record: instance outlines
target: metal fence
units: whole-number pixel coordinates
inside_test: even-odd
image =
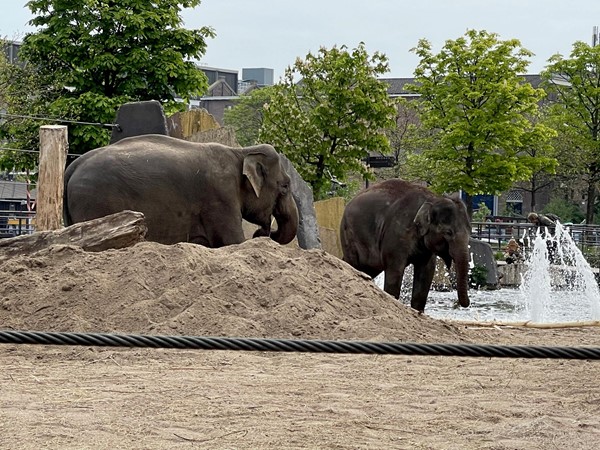
[[[15,237],[21,235],[34,233],[35,229],[35,211],[24,211],[4,210],[0,210],[0,238]]]
[[[516,239],[526,250],[534,239],[537,231],[537,227],[522,220],[509,222],[502,221],[484,222],[472,222],[472,237],[476,238],[489,243],[495,251],[503,251],[509,240],[512,238]],[[577,247],[584,253],[594,250],[600,250],[600,225],[568,224],[563,224],[563,227],[568,231]]]
[[[472,237],[489,243],[494,251],[503,251],[510,239],[514,238],[523,246],[526,251],[529,244],[535,238],[536,227],[522,219],[495,217],[492,221],[482,222],[472,222]],[[0,238],[13,237],[26,234],[32,234],[35,230],[35,211],[0,210]],[[564,224],[563,226],[568,230],[578,248],[583,252],[597,249],[600,254],[600,225]]]

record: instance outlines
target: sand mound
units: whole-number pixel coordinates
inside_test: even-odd
[[[280,246],[266,237],[219,249],[211,249],[184,243],[171,246],[145,242],[126,249],[88,253],[75,246],[55,246],[30,256],[13,257],[0,262],[0,322],[5,329],[49,331],[106,332],[287,338],[396,340],[430,342],[467,340],[458,327],[417,314],[379,289],[369,280],[341,260],[320,250],[306,250]]]

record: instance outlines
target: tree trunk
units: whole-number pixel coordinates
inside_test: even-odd
[[[592,178],[588,184],[587,194],[586,217],[586,224],[591,225],[594,219],[594,206],[596,194],[595,182]]]
[[[536,198],[537,188],[535,180],[535,175],[532,179],[531,183],[531,187],[530,194],[531,194],[530,209],[531,213],[536,211]]]
[[[147,229],[143,213],[131,211],[123,211],[104,217],[75,224],[59,230],[36,232],[30,235],[25,235],[0,240],[0,256],[6,256],[18,254],[30,254],[56,244],[79,246],[87,251],[101,251],[112,248],[124,248],[144,240]]]
[[[465,202],[469,219],[470,220],[472,220],[473,214],[473,206],[472,195],[469,194],[465,192]]]

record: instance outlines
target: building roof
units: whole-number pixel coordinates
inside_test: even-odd
[[[406,90],[406,85],[414,83],[414,78],[379,78],[380,81],[388,83],[389,86],[387,92],[390,97],[416,95]]]
[[[0,201],[18,201],[27,199],[27,184],[23,182],[0,180]],[[35,199],[36,195],[36,191],[35,189],[31,191],[31,198]]]
[[[206,96],[210,97],[221,96],[237,96],[236,90],[231,87],[224,79],[219,79],[209,86],[207,92]]]
[[[387,91],[390,97],[396,97],[400,96],[405,97],[415,96],[418,94],[411,93],[407,88],[407,84],[414,84],[414,78],[379,78],[379,80],[388,83],[389,87]],[[525,81],[532,85],[534,88],[538,88],[542,82],[541,76],[538,74],[527,74],[525,75],[521,75]]]

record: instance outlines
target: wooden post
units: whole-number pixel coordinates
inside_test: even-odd
[[[40,143],[38,189],[36,204],[36,231],[43,231],[54,230],[62,228],[62,218],[65,164],[68,148],[67,127],[60,125],[47,125],[40,127]]]

